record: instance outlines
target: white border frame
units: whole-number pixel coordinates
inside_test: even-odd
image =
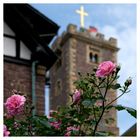
[[[112,138],[114,139],[118,139],[120,138],[124,140],[133,139],[139,139],[140,137],[140,117],[140,109],[138,109],[140,105],[140,87],[139,83],[140,79],[140,63],[138,66],[138,61],[140,61],[140,0],[51,0],[51,3],[50,0],[1,0],[0,7],[0,22],[1,20],[0,29],[0,35],[1,33],[0,41],[1,45],[0,56],[0,79],[3,79],[3,42],[3,3],[48,3],[52,4],[59,3],[75,3],[92,4],[98,3],[101,4],[110,4],[108,3],[117,4],[137,4],[137,49],[136,47],[137,51],[137,117],[138,115],[137,122],[137,137],[108,137],[106,138],[112,140]],[[0,132],[0,138],[4,138],[3,135],[3,98],[3,80],[0,81],[2,81],[0,84],[0,98],[2,102],[1,103],[0,115],[1,119]],[[107,137],[77,137],[78,139],[85,140],[85,138],[89,140],[98,139],[103,139],[103,140]],[[41,137],[42,140],[51,139],[55,139],[59,140],[60,139],[62,140],[66,138],[66,137]],[[8,139],[15,140],[15,137],[7,137]],[[75,137],[67,137],[67,140],[72,139]],[[21,139],[25,139],[25,137],[21,137],[19,138]],[[34,139],[38,139],[38,137],[34,137]],[[28,139],[30,139],[30,137],[26,137]],[[18,138],[17,136],[16,138]]]

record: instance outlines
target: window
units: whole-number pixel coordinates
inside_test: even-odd
[[[15,39],[4,37],[4,55],[16,57],[16,44]]]
[[[93,62],[98,63],[98,55],[96,53],[93,57],[94,62],[93,60]]]
[[[11,28],[5,23],[4,24],[4,34],[10,35],[11,36],[15,36],[15,34]]]
[[[4,55],[15,57],[16,57],[16,45],[15,34],[11,28],[5,23],[4,24]]]
[[[98,54],[93,54],[91,51],[89,54],[89,61],[91,62],[98,63]]]
[[[92,52],[90,52],[89,57],[90,62],[92,62],[92,56],[93,58]]]
[[[92,45],[88,45],[87,48],[87,62],[91,64],[94,64],[92,63],[97,64],[100,62],[100,51],[97,47]]]
[[[20,58],[30,60],[31,58],[31,52],[25,45],[21,40],[20,43]]]
[[[31,52],[27,47],[20,39],[18,35],[15,34],[17,33],[14,33],[12,29],[5,23],[4,24],[4,55],[7,57],[13,57],[15,59],[21,59],[30,60],[31,58]]]

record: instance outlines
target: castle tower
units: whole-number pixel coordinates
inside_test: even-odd
[[[79,31],[75,25],[69,24],[66,31],[59,37],[55,40],[52,46],[52,48],[58,56],[59,58],[55,64],[53,66],[50,71],[50,80],[51,84],[50,95],[50,108],[56,110],[57,106],[64,105],[68,103],[69,103],[70,99],[68,94],[73,93],[75,88],[73,84],[73,83],[78,77],[78,72],[85,73],[89,72],[94,69],[92,68],[96,66],[97,66],[103,61],[112,60],[110,61],[117,62],[117,58],[116,55],[118,50],[117,45],[117,40],[114,38],[109,38],[109,40],[105,40],[104,35],[98,32],[95,36],[91,35],[89,31],[85,29],[84,31]],[[119,131],[117,127],[116,120],[117,122],[116,112],[115,110],[111,110],[107,115],[105,114],[101,124],[105,124],[99,129],[104,130],[108,130],[112,132],[116,135],[118,135]],[[108,100],[114,99],[117,95],[113,92],[111,90],[109,94]],[[111,117],[115,120],[112,123],[108,124],[104,123],[105,119],[110,117]]]

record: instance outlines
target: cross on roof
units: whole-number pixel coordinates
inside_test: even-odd
[[[88,16],[88,12],[87,14],[84,10],[84,7],[82,6],[81,5],[80,10],[76,10],[76,13],[80,14],[80,23],[81,27],[84,27],[84,16]]]

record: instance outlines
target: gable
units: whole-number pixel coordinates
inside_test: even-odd
[[[4,55],[7,56],[13,57],[17,59],[31,60],[31,52],[28,48],[23,42],[10,27],[5,23],[4,24]]]
[[[8,55],[11,57],[15,57],[20,59],[24,59],[31,60],[30,62],[34,61],[38,61],[40,65],[44,65],[48,70],[53,65],[57,58],[57,57],[53,51],[48,47],[48,45],[53,38],[57,33],[59,26],[28,4],[4,4],[4,20],[6,23],[11,29],[11,31],[5,24],[5,33],[10,33],[10,35],[4,35],[5,45],[5,50],[4,54]],[[5,40],[5,37],[10,37],[8,45],[6,44],[8,39],[6,38]],[[13,53],[12,56],[9,52],[11,51],[11,45]],[[16,43],[14,44],[11,39],[15,40]],[[16,57],[15,54],[15,49],[16,51]],[[15,32],[13,34],[12,30],[13,31]],[[11,41],[12,43],[9,42]]]

